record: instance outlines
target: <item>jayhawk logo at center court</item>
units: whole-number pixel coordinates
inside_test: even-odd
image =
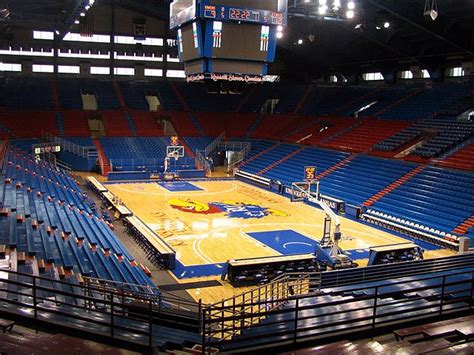
[[[288,214],[275,209],[263,207],[253,203],[229,201],[205,203],[197,201],[177,199],[169,199],[168,204],[173,208],[188,213],[209,215],[210,214],[226,213],[226,216],[232,218],[259,219],[270,215],[280,217],[286,217]]]

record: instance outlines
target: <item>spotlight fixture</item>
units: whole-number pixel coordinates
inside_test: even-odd
[[[349,10],[346,12],[346,16],[348,19],[352,19],[354,16],[354,12],[353,10]]]
[[[424,12],[424,17],[429,20],[434,21],[437,19],[438,15],[437,0],[427,0],[425,1]]]
[[[298,45],[302,45],[303,43],[303,39],[298,39],[297,43]]]
[[[390,22],[386,21],[386,23],[385,21],[383,26],[386,30],[387,29],[390,27]]]

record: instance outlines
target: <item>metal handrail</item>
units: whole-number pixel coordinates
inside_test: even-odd
[[[267,345],[275,346],[280,342],[291,340],[295,342],[309,337],[334,335],[341,331],[356,331],[360,329],[373,329],[391,324],[395,321],[406,322],[414,318],[439,316],[445,313],[472,309],[474,297],[474,271],[466,271],[418,278],[412,282],[432,280],[431,283],[416,287],[409,284],[407,288],[402,288],[408,281],[402,280],[369,286],[357,286],[339,291],[344,297],[317,303],[304,302],[305,299],[315,300],[315,294],[292,295],[285,307],[272,308],[252,305],[247,308],[247,312],[236,314],[232,312],[233,305],[227,301],[219,310],[220,318],[217,312],[213,314],[206,309],[203,310],[203,349],[232,341],[234,349],[239,349],[238,343],[259,339],[268,339]],[[253,336],[251,332],[242,333],[243,330],[251,327],[260,329]],[[466,275],[464,279],[454,280],[448,279],[460,275]],[[251,322],[256,318],[262,319],[267,318],[265,322]],[[286,318],[281,316],[268,319],[270,316],[288,314]],[[396,286],[389,292],[383,287]],[[358,296],[350,296],[350,292],[359,292]],[[261,310],[258,314],[251,313],[253,309]],[[400,297],[406,294],[413,296]],[[318,313],[317,309],[325,309]],[[345,309],[340,307],[346,305]]]
[[[204,153],[205,157],[207,157],[217,148],[219,143],[225,139],[225,131],[222,132],[222,133],[204,149]]]
[[[48,322],[59,322],[68,326],[77,327],[77,321],[81,322],[86,329],[96,333],[113,337],[120,332],[121,340],[125,331],[130,342],[140,342],[142,345],[151,346],[153,341],[153,324],[166,324],[171,327],[187,328],[193,327],[198,332],[201,309],[201,303],[194,303],[197,312],[183,312],[183,309],[172,309],[169,305],[178,300],[182,301],[177,295],[172,299],[163,294],[138,294],[131,288],[116,288],[110,287],[106,280],[85,278],[83,285],[9,270],[1,269],[1,273],[6,273],[6,277],[0,279],[0,301],[15,307],[13,313],[17,312],[18,308],[24,308],[32,311],[24,312],[24,316]],[[8,313],[8,307],[3,307],[3,311]],[[193,302],[186,300],[190,305]]]

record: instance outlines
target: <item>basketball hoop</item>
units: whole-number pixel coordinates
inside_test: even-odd
[[[176,162],[180,157],[179,153],[177,151],[173,151],[173,152],[168,153],[167,157],[171,159],[171,158],[175,158],[174,159]]]

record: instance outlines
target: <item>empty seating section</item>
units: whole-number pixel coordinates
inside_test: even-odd
[[[309,116],[304,119],[305,121],[301,128],[294,131],[284,140],[292,142],[302,140],[302,143],[312,145],[318,145],[329,139],[345,132],[358,122],[353,118],[324,117],[312,118]]]
[[[409,220],[417,224],[447,232],[454,230],[460,224],[474,214],[474,174],[466,172],[449,170],[437,167],[429,166],[408,181],[373,204],[372,210],[383,212],[395,217]]]
[[[88,121],[88,117],[89,113],[84,111],[64,111],[60,113],[62,116],[64,127],[64,136],[90,136],[90,131]]]
[[[370,99],[364,100],[369,93],[374,92],[374,88],[370,87],[332,86],[327,87],[323,86],[313,87],[312,92],[306,100],[300,112],[304,114],[313,115],[320,115],[336,113],[342,116],[352,116],[352,114],[363,106],[367,104]]]
[[[197,127],[191,119],[189,113],[185,112],[173,112],[169,113],[170,117],[172,123],[179,136],[200,136],[201,134]]]
[[[213,138],[207,137],[183,137],[184,140],[189,147],[194,153],[198,150],[204,150],[213,140]]]
[[[421,86],[411,85],[409,86],[401,86],[387,87],[383,89],[376,92],[373,96],[369,98],[365,104],[368,104],[374,101],[377,101],[374,105],[366,109],[359,113],[359,117],[368,117],[379,116],[383,115],[386,111],[398,106],[399,104],[403,104],[408,97],[413,97],[417,96],[422,88]],[[414,119],[418,117],[400,117],[400,119]]]
[[[422,120],[415,123],[409,127],[395,134],[381,142],[375,145],[375,149],[383,151],[394,151],[415,140],[415,139],[424,140],[423,144],[415,149],[411,154],[427,158],[441,155],[457,144],[461,143],[474,133],[474,122],[462,121],[447,117],[441,117]]]
[[[53,109],[53,102],[50,82],[48,79],[28,78],[14,77],[16,78],[4,78],[0,79],[1,86],[0,95],[0,107],[16,109],[27,109],[48,110]]]
[[[293,182],[304,181],[304,167],[310,164],[317,166],[317,174],[321,173],[345,158],[349,154],[323,149],[310,147],[300,152],[294,156],[283,162],[272,169],[268,170],[265,174],[266,177],[283,182],[289,185]]]
[[[297,146],[299,145],[281,144],[274,147],[258,157],[258,158],[246,164],[244,170],[256,174],[267,167],[297,150],[301,147]]]
[[[164,133],[159,120],[158,114],[155,112],[150,112],[135,111],[128,113],[133,120],[136,130],[136,134],[139,136],[163,136]]]
[[[195,83],[174,83],[174,84],[192,111],[211,112],[219,108],[219,111],[235,111],[239,105],[239,104],[242,99],[242,94],[221,94],[217,92],[213,93],[208,92],[206,85]]]
[[[291,132],[297,129],[302,120],[301,116],[295,115],[266,115],[260,124],[251,135],[254,138],[261,138],[268,139],[281,140],[285,137]]]
[[[153,283],[133,261],[133,256],[126,250],[105,221],[99,216],[73,179],[65,173],[45,163],[36,163],[33,158],[15,149],[11,149],[7,153],[3,171],[6,180],[2,181],[0,201],[8,211],[8,215],[0,217],[0,243],[19,252],[24,252],[46,262],[59,266],[81,275],[101,278],[138,285],[154,287]]]
[[[56,83],[58,94],[59,99],[61,107],[66,110],[82,110],[83,106],[81,95],[81,80],[75,80],[60,78],[61,79],[56,79]]]
[[[123,96],[127,107],[135,110],[148,111],[149,109],[149,105],[146,99],[147,94],[146,89],[148,87],[139,82],[123,81],[119,81],[118,83]]]
[[[470,121],[463,121],[444,119],[437,122],[438,131],[431,137],[426,140],[421,146],[417,148],[410,154],[427,158],[441,155],[456,145],[462,143],[467,138],[474,135],[474,122]]]
[[[49,133],[57,135],[58,131],[57,129],[55,113],[51,111],[46,111],[42,112],[38,111],[16,111],[14,112],[4,112],[0,113],[0,124],[7,128],[16,137],[41,137],[42,133]]]
[[[437,84],[430,89],[426,89],[419,93],[409,98],[399,105],[393,107],[382,115],[381,118],[388,119],[420,119],[432,117],[447,107],[449,107],[458,100],[467,95],[472,88],[472,84],[464,83],[446,83],[442,84]]]
[[[446,158],[437,164],[447,167],[469,170],[470,171],[474,171],[474,139],[471,139],[470,143],[463,147],[457,150]]]
[[[132,136],[132,132],[126,118],[124,112],[118,111],[107,111],[103,113],[103,117],[102,115],[104,126],[107,136]]]
[[[235,341],[254,346],[268,344],[273,346],[299,338],[306,339],[317,336],[332,335],[340,339],[352,332],[360,331],[363,337],[367,337],[367,327],[383,327],[398,321],[404,322],[430,316],[434,317],[442,312],[467,311],[472,300],[469,283],[473,272],[473,267],[465,267],[460,269],[406,277],[402,274],[389,280],[377,282],[361,282],[356,285],[322,289],[318,294],[307,295],[288,302],[274,311],[266,314],[256,327],[250,327],[235,337]],[[324,346],[293,352],[291,354],[347,354],[362,353],[369,354],[422,353],[426,352],[441,353],[449,353],[450,341],[436,342],[433,338],[457,334],[456,329],[462,329],[467,334],[472,334],[472,316],[467,315],[458,322],[452,322],[448,329],[443,329],[435,324],[422,326],[418,334],[423,336],[414,344],[407,341],[401,346],[388,347],[387,340],[384,336],[384,345],[366,347],[343,345],[339,342],[332,345]],[[229,353],[236,344],[231,344],[225,348]],[[462,334],[463,345],[470,336]]]
[[[409,124],[402,121],[384,121],[376,119],[367,118],[358,123],[355,127],[342,134],[330,139],[326,140],[324,146],[326,146],[334,149],[355,151],[358,152],[365,151],[371,148],[375,144],[406,128]]]
[[[353,205],[358,205],[376,193],[414,168],[415,164],[386,160],[368,156],[361,155],[324,177],[321,181],[320,187],[323,194],[339,198]]]
[[[247,112],[253,112],[257,113],[262,111],[261,110],[266,101],[272,99],[277,99],[279,101],[274,110],[275,113],[285,114],[294,112],[300,99],[304,95],[306,87],[305,85],[295,84],[265,83],[257,88],[248,98],[246,104],[242,107],[242,111]]]
[[[198,112],[194,114],[198,120],[200,125],[204,130],[206,135],[211,136],[217,136],[224,131],[226,132],[226,137],[243,137],[253,124],[256,118],[255,114],[245,113],[234,113],[202,112]]]
[[[162,171],[163,167],[164,159],[166,155],[166,147],[169,143],[169,138],[161,137],[101,137],[100,142],[114,171],[150,171],[155,172]],[[187,156],[178,160],[176,164],[173,159],[170,164],[177,167],[194,166],[194,161]]]
[[[66,137],[65,140],[83,147],[94,147],[94,144],[91,138],[89,137]]]

